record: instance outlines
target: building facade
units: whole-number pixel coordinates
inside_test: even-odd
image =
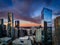
[[[19,24],[19,20],[17,21],[15,21],[15,38],[18,38],[20,33],[19,26],[20,22]]]
[[[14,37],[14,28],[13,30],[14,24],[14,20],[13,13],[9,12],[8,13],[8,26],[7,31],[8,29],[7,34],[9,37]]]
[[[0,19],[0,37],[3,37],[3,19]]]
[[[56,17],[56,19],[54,21],[55,32],[54,39],[54,45],[60,45],[60,16],[58,17]]]
[[[44,33],[44,43],[45,43],[45,45],[48,45],[49,44],[49,45],[52,45],[52,10],[47,8],[43,8],[42,12],[41,12],[42,18],[43,18],[43,23],[44,23],[44,30],[43,33]],[[49,33],[50,33],[50,34]],[[49,36],[50,35],[50,36]]]

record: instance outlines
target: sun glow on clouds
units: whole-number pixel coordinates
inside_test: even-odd
[[[50,8],[53,9],[53,12],[55,12],[55,15],[60,14],[60,0],[57,1],[57,0],[0,0],[0,12],[2,13],[0,14],[0,19],[1,17],[6,18],[7,16],[8,11],[11,11],[12,13],[14,13],[15,18],[17,18],[17,19],[23,19],[23,20],[27,20],[28,22],[22,21],[20,20],[22,25],[24,24],[24,25],[27,24],[27,25],[31,25],[30,23],[32,23],[32,22],[37,22],[38,23],[40,22],[40,18],[39,15],[42,15],[40,14],[42,10],[43,7],[47,7],[47,8]],[[36,17],[39,17],[39,18],[36,18]],[[55,12],[56,10],[57,12]],[[52,17],[55,18],[55,17]],[[28,21],[31,21],[31,22]],[[30,14],[32,14],[30,15]],[[22,22],[24,22],[22,23]],[[34,18],[34,19],[33,19]],[[28,22],[29,22],[29,23]],[[32,25],[33,25],[33,24]]]
[[[34,12],[33,15],[35,15],[31,17],[33,18],[36,17],[40,15],[40,11],[38,10]]]
[[[20,26],[23,27],[27,27],[36,26],[40,26],[40,24],[35,23],[28,21],[20,20]],[[4,23],[6,25],[8,25],[7,20],[5,20]],[[15,25],[14,24],[14,26],[15,26]]]

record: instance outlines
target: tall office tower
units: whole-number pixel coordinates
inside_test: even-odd
[[[6,37],[7,35],[6,25],[3,25],[3,37]]]
[[[43,33],[44,37],[43,42],[45,45],[47,45],[47,23],[48,22],[44,21],[44,29]]]
[[[19,21],[15,21],[15,27],[19,28]]]
[[[36,34],[36,42],[41,42],[42,40],[42,28],[41,27],[37,27]],[[40,44],[39,43],[39,45],[40,45]]]
[[[43,22],[46,23],[44,21],[48,22],[47,23],[47,31],[45,31],[45,34],[47,32],[47,41],[44,41],[47,43],[44,45],[52,45],[52,10],[51,10],[47,8],[43,8],[42,13]],[[46,28],[44,24],[44,26],[44,31]],[[45,37],[46,37],[46,36],[45,35]]]
[[[3,19],[0,19],[0,37],[2,37],[3,27]]]
[[[3,19],[0,19],[0,25],[3,25]]]
[[[19,27],[19,21],[15,21],[15,37],[19,37],[20,32]]]
[[[60,45],[60,16],[58,17],[56,17],[56,19],[54,21],[55,32],[54,41],[54,45]]]
[[[13,13],[9,12],[8,13],[8,30],[7,28],[8,32],[7,36],[8,34],[8,36],[13,38],[14,36],[14,28],[13,30],[14,24],[14,20]]]

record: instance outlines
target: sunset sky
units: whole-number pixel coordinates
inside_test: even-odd
[[[19,20],[20,21],[20,25],[22,27],[40,26],[42,24],[34,23],[34,22],[30,22],[30,21]],[[7,20],[4,21],[6,23],[3,24],[8,25]],[[14,24],[16,24],[14,23]],[[14,26],[15,26],[15,25]]]
[[[14,16],[14,19],[24,20],[23,21],[25,20],[28,21],[32,23],[33,22],[37,24],[40,23],[41,20],[41,17],[40,16],[41,16],[41,11],[42,11],[42,9],[45,7],[52,10],[53,13],[52,13],[52,15],[55,15],[53,16],[54,19],[54,16],[60,15],[60,0],[0,0],[0,18],[4,18],[7,19],[7,14],[8,12],[12,12]],[[26,23],[28,23],[26,22]],[[24,22],[25,23],[25,22]],[[29,23],[30,24],[30,23]],[[25,25],[25,24],[24,24]],[[32,25],[33,25],[33,24]]]

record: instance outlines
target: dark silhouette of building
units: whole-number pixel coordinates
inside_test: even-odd
[[[60,16],[56,17],[56,19],[54,21],[55,32],[54,39],[54,45],[60,45]]]
[[[3,37],[3,19],[0,19],[0,37]]]
[[[15,36],[15,37],[19,37],[20,36],[19,33],[20,35],[19,25],[20,23],[18,19],[16,22],[15,20],[15,25],[16,31],[15,29],[15,34],[18,34],[16,35]]]
[[[3,35],[2,33],[3,37],[4,37],[8,36],[7,35],[6,25],[3,25]]]
[[[19,28],[20,21],[19,23],[19,21],[15,21],[15,27],[18,28]]]
[[[46,45],[47,45],[47,23],[48,22],[44,21],[44,29],[43,34],[44,32],[44,38],[43,43]]]
[[[2,31],[3,33],[2,29],[3,31],[2,27],[3,28],[1,24],[0,26],[0,39],[2,36]]]

